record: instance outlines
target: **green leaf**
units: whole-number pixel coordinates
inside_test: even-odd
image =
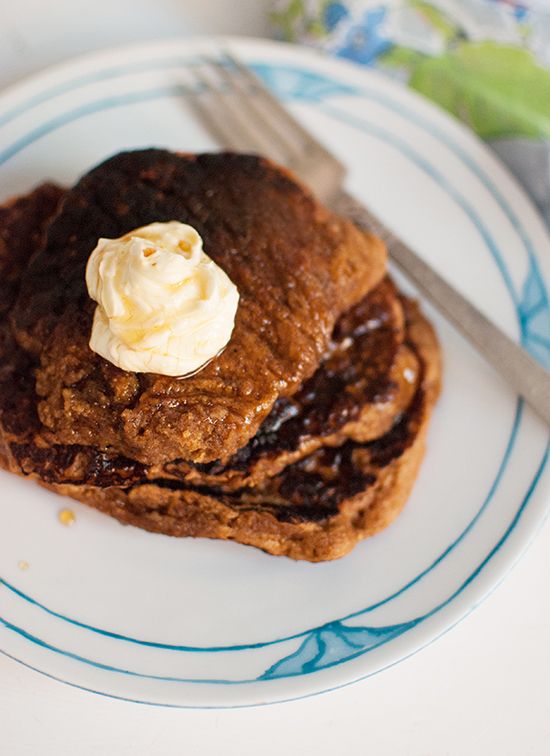
[[[439,31],[447,42],[454,38],[458,31],[456,27],[444,13],[430,3],[423,0],[411,0],[411,6],[421,13],[425,20],[429,22],[435,29]]]
[[[301,18],[304,13],[304,7],[303,0],[290,0],[286,7],[280,11],[273,12],[269,14],[270,22],[279,29],[283,38],[287,41],[295,41],[297,37],[297,27],[296,22]]]
[[[389,66],[406,70],[414,70],[426,56],[424,54],[406,47],[394,45],[380,55],[378,59],[380,63]]]
[[[326,29],[322,22],[318,19],[313,19],[309,22],[307,30],[310,35],[315,38],[322,39],[326,33]]]
[[[527,50],[498,44],[493,42],[473,43],[464,42],[443,57],[417,59],[412,67],[411,86],[469,124],[473,130],[486,139],[515,136],[550,138],[550,72],[538,65],[533,55]]]

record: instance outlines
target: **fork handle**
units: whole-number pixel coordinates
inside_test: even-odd
[[[502,378],[525,399],[535,412],[550,426],[550,374],[523,349],[498,328],[410,248],[386,227],[365,207],[357,199],[342,191],[332,204],[335,210],[367,228],[385,241],[390,257],[427,298],[466,338],[497,371]]]

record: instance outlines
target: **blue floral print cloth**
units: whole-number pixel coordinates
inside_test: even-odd
[[[328,0],[280,0],[273,5],[272,21],[278,37],[311,45],[367,66],[374,66],[403,81],[465,122],[499,154],[529,192],[550,226],[550,0],[517,2],[497,0],[348,0],[339,3]]]

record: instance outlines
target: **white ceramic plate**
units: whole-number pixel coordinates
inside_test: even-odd
[[[164,705],[211,707],[249,705],[297,698],[340,686],[384,669],[421,648],[460,620],[489,592],[519,556],[543,520],[550,495],[549,432],[441,317],[427,308],[437,327],[445,354],[445,387],[429,433],[429,450],[411,499],[397,523],[337,562],[320,564],[297,563],[229,542],[173,539],[140,531],[4,473],[0,477],[0,649],[8,656],[58,680],[111,696]],[[25,191],[47,177],[69,184],[93,165],[119,150],[149,145],[200,152],[216,147],[187,106],[183,88],[189,64],[198,53],[229,46],[253,66],[299,118],[350,166],[350,187],[510,334],[550,367],[550,241],[532,206],[498,161],[468,131],[430,104],[376,74],[300,49],[255,40],[182,40],[101,53],[52,70],[6,92],[0,100],[0,199]],[[58,523],[58,511],[69,504],[77,515],[70,529]]]

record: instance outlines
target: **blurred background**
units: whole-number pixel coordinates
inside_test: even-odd
[[[307,44],[363,65],[373,66],[420,92],[468,124],[482,138],[487,141],[522,182],[550,225],[550,0],[321,0],[119,0],[110,3],[105,0],[20,0],[16,3],[0,1],[0,88],[46,66],[82,53],[126,43],[200,33],[266,36]]]
[[[550,3],[546,0],[351,0],[340,2],[284,0],[278,3],[272,18],[273,28],[284,38],[309,44],[362,64],[376,67],[388,75],[398,78],[463,121],[492,147],[513,171],[530,193],[550,224]]]
[[[40,68],[89,51],[135,42],[186,35],[204,34],[206,28],[210,34],[242,34],[267,37],[270,33],[269,13],[273,6],[272,0],[112,0],[16,0],[0,0],[0,88]]]

